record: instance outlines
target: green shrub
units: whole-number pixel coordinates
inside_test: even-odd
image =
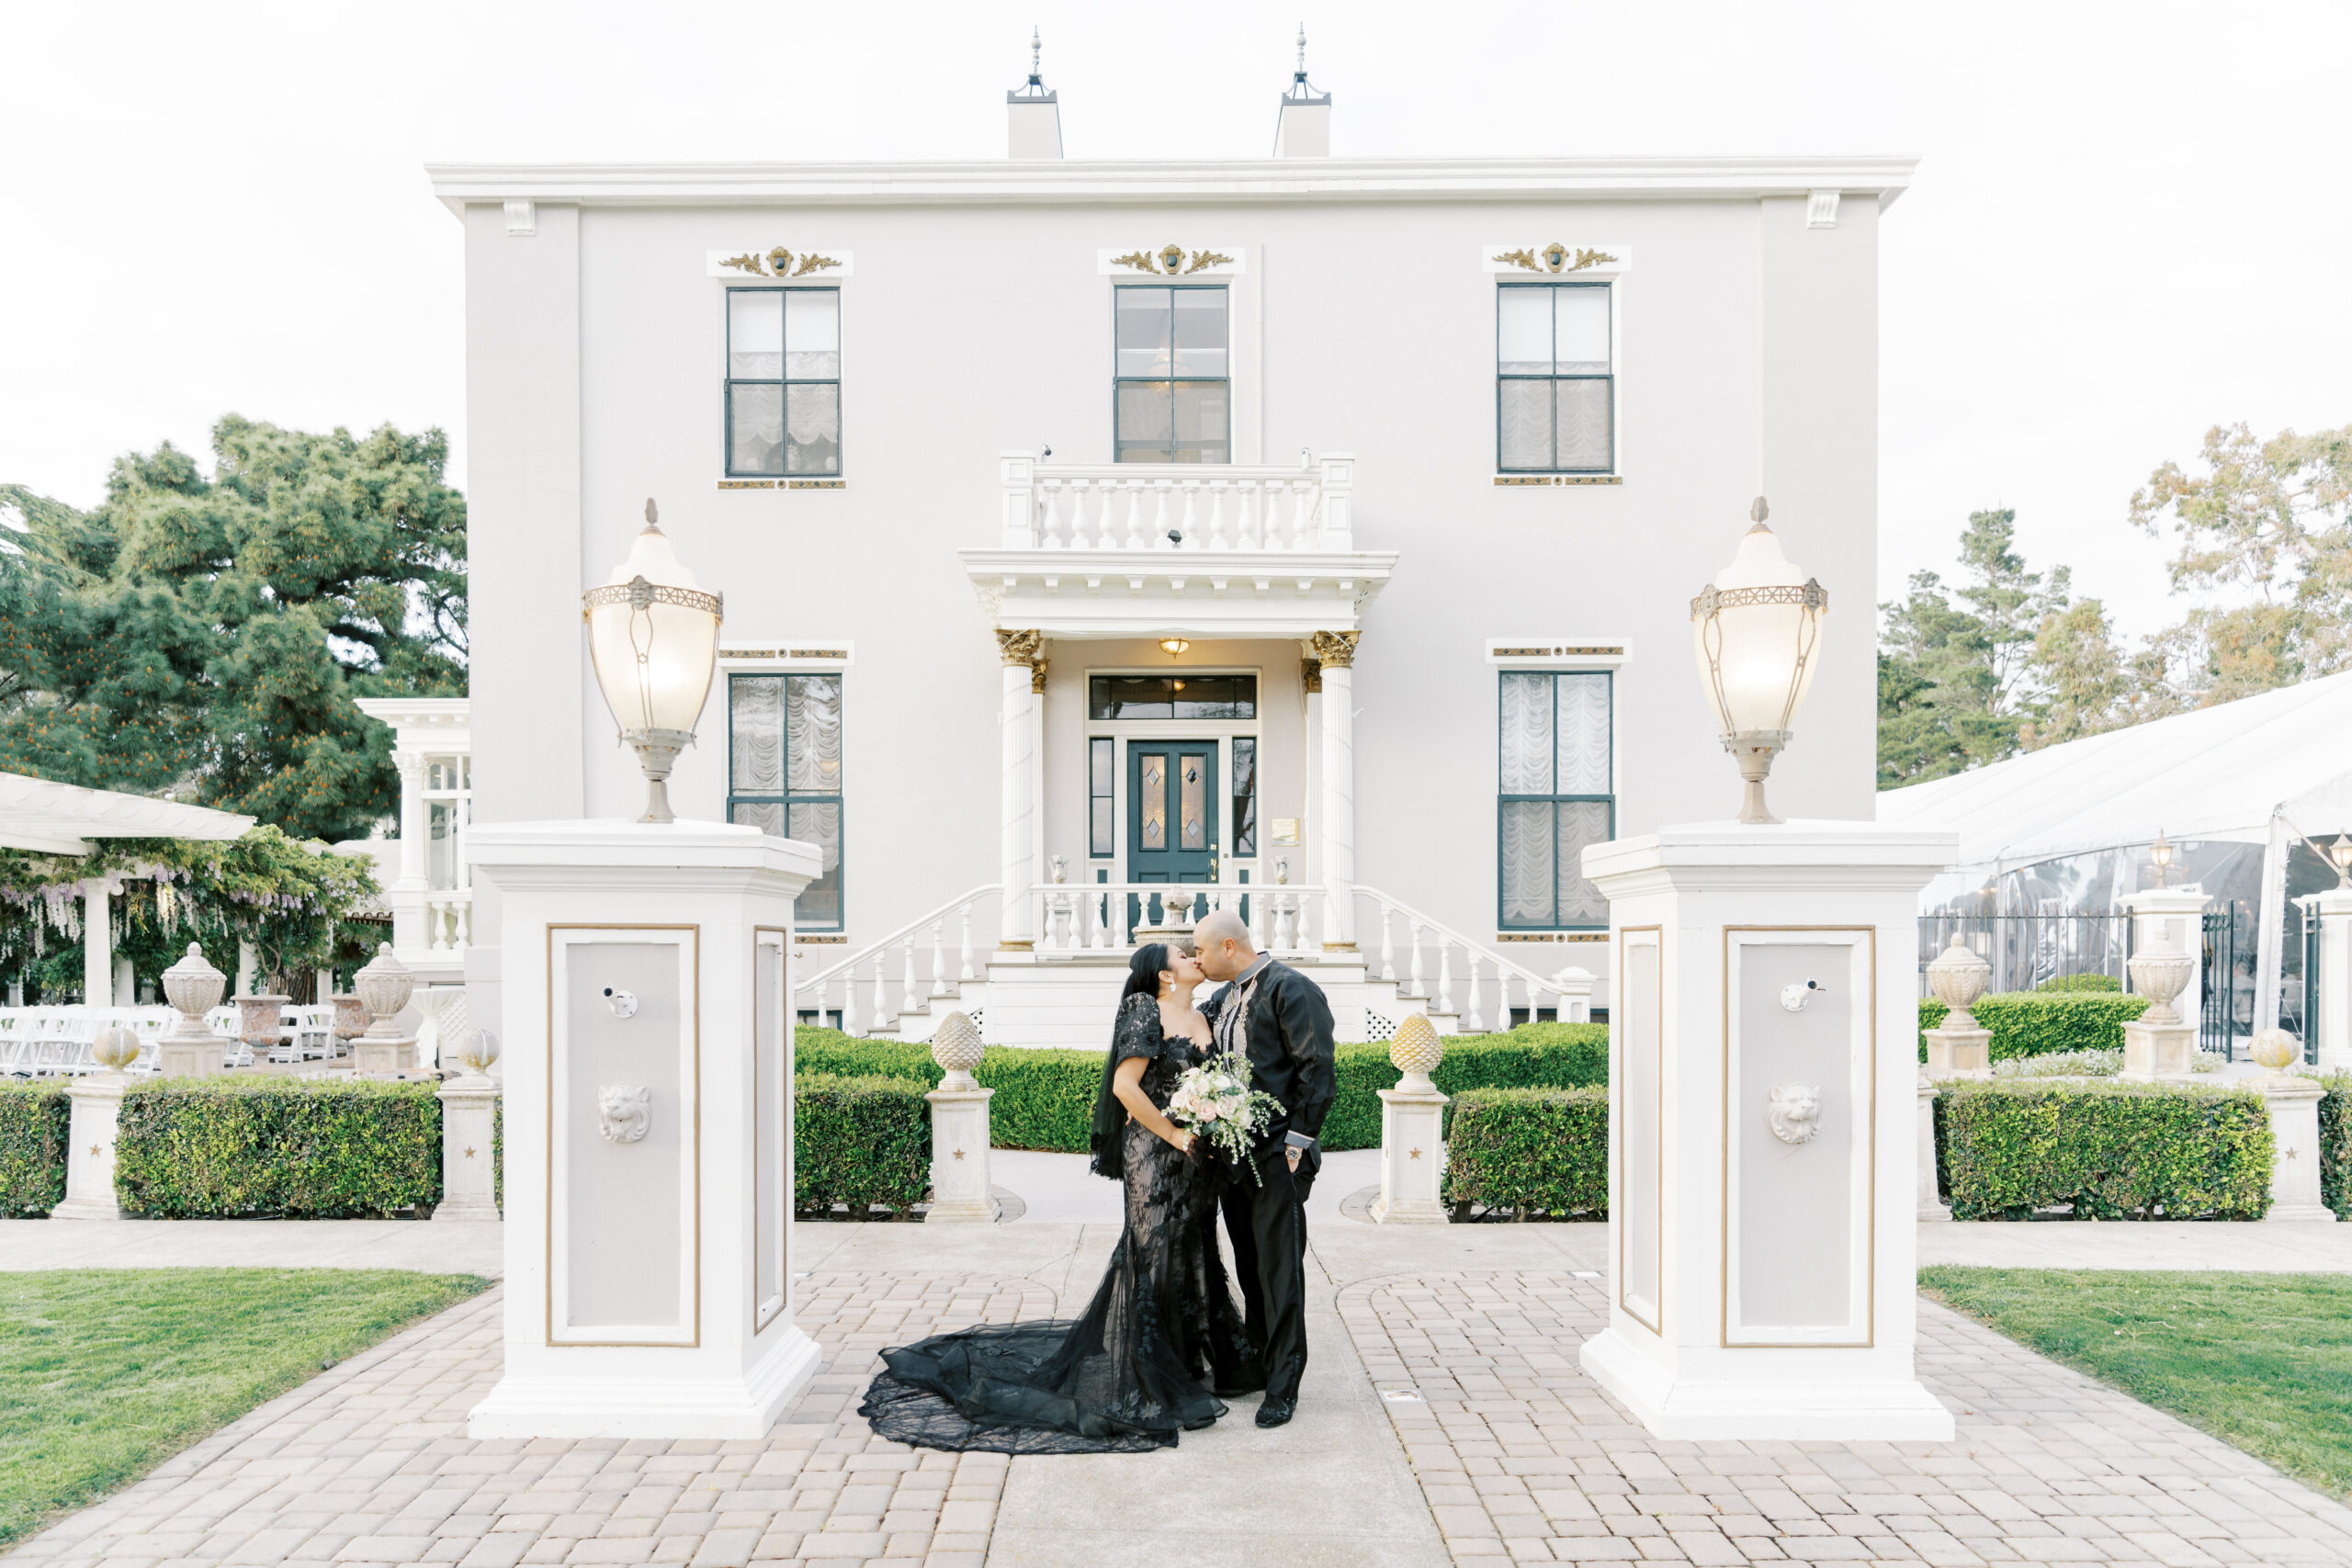
[[[32,1083],[0,1083],[0,1217],[12,1218],[47,1213],[63,1201],[66,1185],[68,1140],[70,1134],[70,1100],[63,1085],[36,1081]]]
[[[2322,1078],[2325,1091],[2318,1106],[2322,1200],[2342,1220],[2352,1219],[2352,1075],[2336,1074]]]
[[[865,1219],[871,1206],[884,1207],[902,1218],[928,1195],[931,1152],[930,1111],[922,1087],[907,1077],[805,1075],[796,1077],[794,1117],[795,1207],[801,1213],[825,1215],[835,1201],[847,1204],[852,1219]]]
[[[2043,982],[2035,988],[2036,994],[2121,993],[2121,982],[2115,976],[2102,973],[2086,972],[2054,976]]]
[[[2018,1081],[1946,1084],[1939,1097],[1943,1139],[1942,1178],[1956,1219],[2026,1219],[2036,1210],[2067,1205],[2084,1218],[2259,1219],[2267,1209],[2274,1145],[2265,1101],[2254,1091],[2156,1085],[2103,1083],[2069,1085]]]
[[[124,1095],[117,1144],[116,1184],[119,1201],[128,1213],[162,1218],[281,1216],[304,1218],[377,1217],[440,1200],[442,1109],[431,1082],[326,1081],[268,1077],[243,1079],[207,1077],[132,1086]]]
[[[1538,1212],[1555,1218],[1607,1216],[1607,1093],[1605,1088],[1482,1088],[1464,1090],[1452,1104],[1443,1199],[1464,1218],[1469,1204],[1514,1211],[1521,1219]]]
[[[2088,991],[1990,994],[1981,998],[1971,1010],[1981,1027],[1990,1032],[1989,1055],[1992,1060],[2083,1050],[2121,1050],[2123,1023],[2138,1019],[2151,1004],[2144,995],[2120,995]],[[1933,998],[1918,1001],[1919,1060],[1926,1061],[1924,1031],[1939,1026],[1949,1010]]]
[[[974,1077],[997,1092],[990,1103],[991,1144],[999,1147],[1085,1153],[1103,1063],[1100,1051],[989,1047]],[[1606,1085],[1608,1029],[1604,1024],[1537,1022],[1503,1033],[1449,1037],[1434,1082],[1448,1095],[1476,1088],[1566,1088]],[[1336,1100],[1321,1131],[1324,1147],[1335,1150],[1377,1147],[1380,1140],[1381,1091],[1397,1082],[1385,1043],[1342,1043],[1335,1047]],[[796,1071],[802,1073],[894,1077],[935,1087],[943,1075],[931,1059],[928,1044],[855,1039],[836,1031],[800,1026],[796,1032]]]

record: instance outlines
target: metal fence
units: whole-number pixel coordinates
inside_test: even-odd
[[[1925,968],[1957,936],[1991,966],[1989,992],[2027,991],[2058,976],[2088,973],[2107,974],[2123,984],[2129,950],[2130,916],[2118,913],[1973,914],[1945,913],[1922,916],[1919,920],[1918,995],[1929,996]]]

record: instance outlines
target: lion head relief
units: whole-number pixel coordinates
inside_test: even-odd
[[[1822,1111],[1820,1090],[1816,1086],[1785,1085],[1770,1087],[1768,1116],[1771,1134],[1787,1145],[1799,1145],[1809,1142],[1816,1134]]]
[[[639,1086],[605,1085],[596,1091],[601,1134],[614,1144],[632,1144],[642,1140],[650,1130],[650,1089]]]

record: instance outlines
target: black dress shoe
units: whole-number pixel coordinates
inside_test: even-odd
[[[1257,1427],[1270,1428],[1284,1425],[1292,1419],[1295,1411],[1295,1398],[1268,1398],[1260,1406],[1255,1418]]]

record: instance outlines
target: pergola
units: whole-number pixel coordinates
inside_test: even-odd
[[[0,847],[67,857],[87,856],[95,851],[94,840],[112,838],[161,838],[222,841],[242,837],[255,822],[253,818],[214,809],[121,793],[76,786],[15,773],[0,772]],[[119,874],[84,879],[85,1001],[101,1006],[114,995],[108,908],[121,878]]]

